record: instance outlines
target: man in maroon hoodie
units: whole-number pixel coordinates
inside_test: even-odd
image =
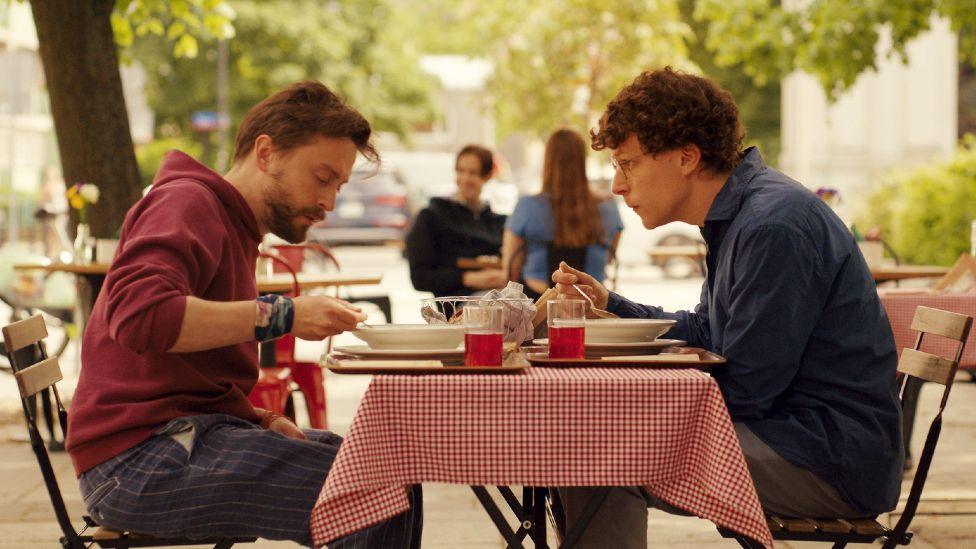
[[[311,544],[309,516],[342,440],[327,431],[301,430],[286,418],[252,406],[247,397],[258,377],[257,344],[287,334],[317,341],[352,328],[367,316],[345,301],[322,296],[257,296],[254,267],[261,237],[270,232],[293,243],[303,241],[308,228],[334,208],[337,193],[348,178],[358,152],[377,162],[369,123],[322,84],[310,81],[293,84],[252,108],[241,123],[236,140],[233,165],[224,178],[178,150],[167,154],[149,193],[127,213],[117,253],[84,335],[81,375],[72,404],[67,444],[88,510],[99,523],[112,528],[162,536],[248,535]],[[330,547],[419,547],[422,518],[419,486],[410,491],[411,510],[356,534],[330,543]]]

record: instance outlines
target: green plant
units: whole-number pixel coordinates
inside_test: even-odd
[[[968,135],[963,138],[958,151],[953,158],[905,171],[897,172],[877,187],[865,203],[866,207],[856,222],[863,227],[880,226],[883,236],[905,263],[949,265],[970,248],[970,229],[972,221],[976,219],[976,135]]]

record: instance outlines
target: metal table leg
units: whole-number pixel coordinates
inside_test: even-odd
[[[509,487],[501,485],[497,488],[520,522],[517,530],[513,530],[484,486],[470,486],[473,491],[501,534],[510,549],[523,548],[522,540],[529,536],[536,548],[548,548],[545,515],[547,488],[533,487],[524,487],[521,503]],[[576,545],[592,519],[609,494],[610,487],[600,489],[591,497],[577,523],[560,546],[562,548],[570,548]]]

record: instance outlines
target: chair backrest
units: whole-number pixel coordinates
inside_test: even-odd
[[[942,416],[958,365],[973,323],[973,318],[962,314],[927,307],[918,306],[911,327],[918,332],[913,349],[904,349],[898,363],[898,372],[903,374],[901,388],[903,408],[907,387],[912,378],[940,384],[944,386],[943,393],[938,412],[930,425],[905,507],[890,539],[903,539],[917,508],[942,426]],[[958,346],[954,357],[949,359],[918,350],[927,335],[937,335],[957,342]]]
[[[13,323],[2,328],[4,344],[9,356],[20,393],[32,449],[35,454],[59,524],[66,538],[76,545],[81,542],[79,536],[72,526],[46,447],[37,427],[35,396],[42,391],[49,389],[53,391],[57,405],[62,432],[67,436],[67,414],[56,388],[56,382],[61,380],[62,376],[57,357],[47,357],[43,341],[48,334],[42,315],[35,315],[27,319]]]
[[[308,242],[300,244],[277,244],[272,246],[272,249],[280,255],[291,269],[297,272],[303,271],[304,261],[312,254],[328,265],[330,265],[337,271],[341,270],[340,265],[336,256],[328,247],[316,242]],[[274,272],[285,272],[288,270],[284,266],[276,263],[273,267]]]

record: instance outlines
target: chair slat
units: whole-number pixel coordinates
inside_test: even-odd
[[[800,518],[787,518],[777,517],[778,520],[783,523],[786,529],[791,532],[796,532],[811,533],[817,531],[817,524],[808,519]]]
[[[955,363],[951,361],[935,355],[912,349],[903,349],[902,354],[899,360],[897,370],[902,373],[914,376],[928,381],[946,385],[950,380],[950,376],[954,373]]]
[[[967,334],[971,319],[966,315],[942,310],[923,306],[918,306],[911,325],[912,330],[938,335],[961,342]]]
[[[818,529],[824,532],[831,533],[848,533],[854,528],[851,524],[844,520],[840,519],[821,519],[816,521],[818,524]]]
[[[97,530],[93,533],[92,538],[93,541],[102,541],[117,540],[122,537],[122,533],[118,531],[114,530],[101,526],[99,526]]]
[[[847,519],[851,524],[857,534],[868,535],[882,535],[887,529],[873,519],[862,518],[860,519]]]
[[[766,518],[768,527],[771,532],[776,532],[782,530],[784,527],[782,523],[775,517],[767,516]]]
[[[47,337],[46,325],[41,315],[35,315],[27,319],[16,322],[3,327],[2,331],[6,348],[9,353],[13,352],[38,342]]]
[[[62,374],[59,366],[57,357],[51,357],[15,373],[15,375],[22,398],[26,398],[34,395],[62,379]]]

